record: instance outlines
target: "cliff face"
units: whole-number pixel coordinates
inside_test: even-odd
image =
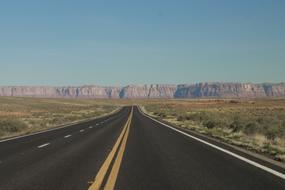
[[[155,84],[157,85],[152,84],[154,85],[141,85],[143,86],[135,85],[130,85],[122,88],[120,95],[120,98],[173,98],[174,96],[175,90],[176,92],[177,86],[175,85],[161,85]]]
[[[263,84],[241,83],[198,83],[191,85],[178,85],[177,89],[174,96],[176,98],[188,98],[211,97],[234,98],[243,98],[266,97],[276,97],[285,96],[285,83],[271,84]]]
[[[123,87],[86,86],[72,87],[57,87],[35,86],[10,86],[0,87],[0,96],[36,97],[55,98],[201,98],[205,97],[214,98],[214,97],[221,98],[243,98],[266,97],[280,97],[285,96],[285,83],[268,84],[268,83],[261,84],[243,83],[199,83],[195,84],[171,85],[160,85],[156,84],[150,85],[130,85]]]
[[[57,98],[118,98],[121,88],[119,87],[114,87],[92,86],[70,87],[48,87],[32,86],[34,87],[28,86],[18,86],[16,87],[0,87],[0,96],[10,96],[31,97],[36,97]]]
[[[175,97],[187,98],[204,97],[265,97],[266,95],[264,90],[261,85],[250,84],[228,83],[198,83],[200,84],[190,85],[179,85],[176,92]]]

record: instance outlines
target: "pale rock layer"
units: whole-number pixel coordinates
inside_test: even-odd
[[[263,83],[259,84],[247,83],[234,83],[212,82],[210,83],[182,84],[178,85],[164,85],[160,84],[142,85],[130,85],[122,87],[99,86],[95,85],[74,87],[70,86],[62,87],[40,86],[4,86],[0,87],[0,96],[32,97],[53,98],[92,98],[96,99],[103,98],[121,99],[128,98],[126,99],[139,98],[251,98],[274,97],[280,97],[285,96],[285,83]]]

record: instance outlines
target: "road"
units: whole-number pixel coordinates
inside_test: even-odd
[[[144,189],[149,190],[167,189],[196,190],[210,189],[225,190],[237,189],[250,190],[285,189],[284,170],[255,159],[219,144],[212,146],[214,142],[202,142],[206,139],[198,140],[184,134],[157,122],[142,114],[137,107],[124,107],[121,111],[105,117],[55,130],[11,140],[0,142],[0,190],[86,190],[107,189],[130,190]]]

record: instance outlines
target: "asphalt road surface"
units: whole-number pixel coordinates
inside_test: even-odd
[[[190,132],[185,134],[155,121],[141,113],[137,107],[126,107],[115,114],[91,121],[63,128],[42,133],[0,142],[0,190],[95,190],[99,189],[138,190],[161,190],[173,189],[190,190],[202,190],[206,189],[229,190],[235,189],[240,190],[285,190],[285,179],[283,169],[269,164],[238,152],[229,148],[206,139],[197,139],[187,136]]]

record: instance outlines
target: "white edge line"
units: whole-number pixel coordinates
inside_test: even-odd
[[[68,127],[83,123],[90,121],[95,120],[106,117],[110,116],[119,112],[123,109],[122,108],[115,110],[115,111],[105,115],[100,116],[96,118],[85,119],[87,120],[85,121],[81,121],[77,122],[64,125],[64,126],[52,128],[53,129],[49,129],[42,131],[37,132],[30,134],[19,136],[13,137],[6,139],[0,140],[0,143],[9,141],[17,139],[19,139],[27,137],[36,135],[48,132],[57,130]]]
[[[50,143],[46,143],[44,144],[36,147],[38,148],[42,148],[47,146],[51,144]]]
[[[86,130],[83,129],[81,130],[80,131],[80,132],[84,132]]]
[[[143,115],[156,122],[177,132],[182,134],[191,138],[214,148],[232,156],[243,161],[261,169],[270,173],[283,179],[285,179],[285,174],[282,173],[265,166],[262,165],[258,163],[241,156],[232,152],[217,146],[201,139],[184,132],[177,129],[168,125],[153,118],[147,115],[140,110],[140,107],[139,110]]]
[[[68,138],[72,136],[71,135],[68,135],[64,136],[64,138]]]

